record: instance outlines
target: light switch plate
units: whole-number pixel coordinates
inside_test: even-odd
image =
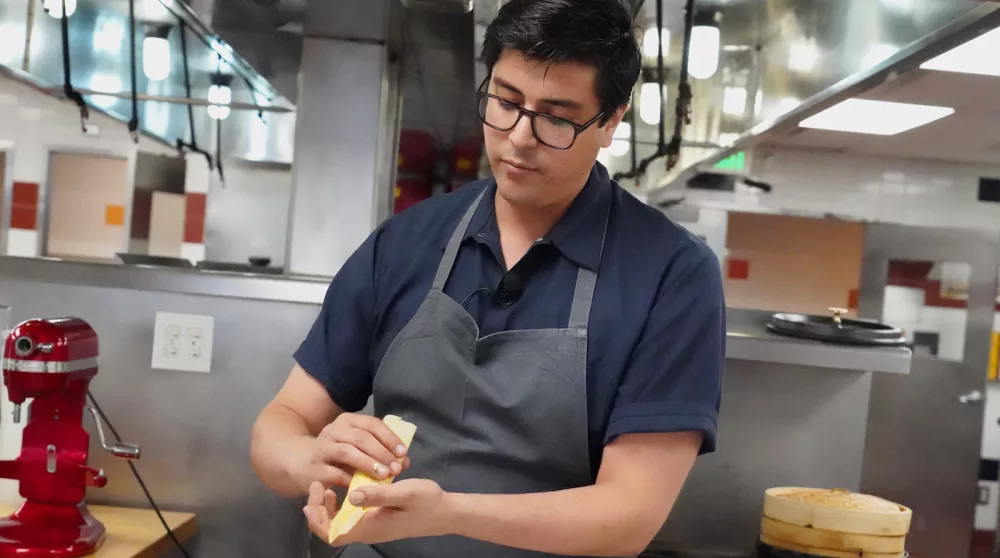
[[[210,316],[161,312],[156,313],[151,366],[155,369],[159,369],[209,373],[211,366],[214,323],[214,317]]]

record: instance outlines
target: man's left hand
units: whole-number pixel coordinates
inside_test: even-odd
[[[387,485],[364,486],[347,494],[350,501],[358,507],[371,508],[349,532],[337,538],[332,544],[336,546],[342,546],[353,543],[373,544],[418,537],[447,535],[454,513],[448,495],[436,482],[423,479],[407,479]],[[308,504],[304,509],[311,531],[324,540],[328,539],[329,525],[337,510],[336,496],[317,482],[310,487]]]

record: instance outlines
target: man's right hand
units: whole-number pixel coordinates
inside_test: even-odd
[[[335,486],[348,487],[355,471],[360,470],[378,479],[399,475],[409,464],[404,443],[381,420],[371,416],[349,413],[342,413],[322,430],[316,438],[310,438],[306,462],[293,473],[299,486],[307,490],[312,482],[318,481],[328,488]],[[398,458],[404,458],[400,464]]]

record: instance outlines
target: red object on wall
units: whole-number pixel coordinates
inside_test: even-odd
[[[736,280],[746,280],[749,276],[749,261],[741,259],[727,259],[727,268],[728,278]]]
[[[185,209],[184,242],[187,243],[200,244],[204,243],[205,223],[207,199],[207,195],[203,193],[185,193]]]
[[[11,218],[10,227],[16,229],[33,230],[37,230],[37,218],[39,194],[39,186],[37,183],[25,182],[14,182],[12,186],[12,197]]]
[[[398,174],[411,174],[430,175],[433,171],[435,163],[436,151],[433,138],[429,133],[423,131],[404,129],[400,133],[397,163]]]
[[[436,156],[436,148],[433,138],[429,133],[418,130],[402,130],[400,134],[399,149],[397,161],[397,177],[394,189],[394,213],[399,213],[430,197],[432,193],[432,178],[434,174]]]
[[[447,186],[447,191],[452,191],[469,182],[476,180],[479,172],[480,160],[482,153],[482,139],[477,137],[458,141],[453,148],[449,168],[449,178]]]

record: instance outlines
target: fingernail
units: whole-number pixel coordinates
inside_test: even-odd
[[[407,448],[403,445],[401,444],[396,447],[396,451],[397,455],[401,457],[405,455],[407,451]]]
[[[390,466],[391,471],[394,475],[398,475],[402,470],[402,465],[397,462],[392,462]]]
[[[375,463],[374,468],[375,474],[380,477],[386,476],[388,472],[387,468],[383,465],[379,463]]]
[[[365,494],[360,491],[355,491],[350,494],[350,499],[351,503],[357,505],[362,504],[365,500]]]

